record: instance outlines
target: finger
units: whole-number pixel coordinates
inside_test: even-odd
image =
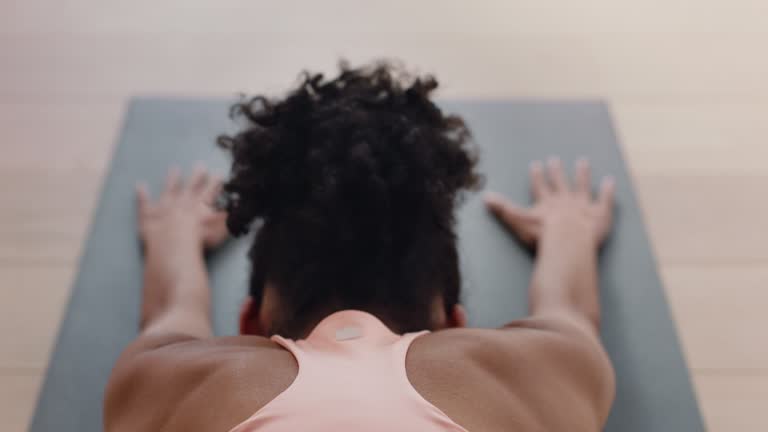
[[[563,169],[562,163],[559,158],[553,157],[548,160],[548,172],[551,183],[555,191],[565,191],[569,190],[569,185],[565,173]]]
[[[489,210],[500,220],[512,229],[519,228],[529,219],[527,210],[518,206],[497,193],[489,192],[484,195],[485,203]]]
[[[544,174],[542,163],[539,161],[535,161],[531,163],[530,168],[531,188],[535,201],[543,198],[551,193],[551,188]]]
[[[576,191],[581,194],[587,197],[591,197],[591,168],[587,158],[581,158],[576,162],[575,177]]]
[[[600,189],[598,197],[598,204],[606,211],[610,212],[612,209],[614,204],[615,188],[615,180],[611,177],[604,177],[601,183]]]
[[[226,224],[226,214],[222,212],[223,213],[218,213],[206,221],[207,228],[206,229],[206,233],[205,244],[212,248],[226,240],[229,234]]]
[[[174,195],[179,193],[181,189],[182,185],[180,174],[180,168],[173,166],[175,167],[170,168],[167,176],[166,181],[164,193],[166,195]]]
[[[202,164],[196,164],[191,175],[189,182],[189,186],[188,190],[195,194],[202,193],[206,189],[209,178],[208,172]]]
[[[206,203],[213,205],[215,205],[218,196],[221,190],[222,186],[222,179],[217,176],[211,176],[206,184],[204,189],[202,192],[203,198]]]
[[[144,213],[148,208],[150,204],[150,196],[148,188],[146,184],[142,182],[136,185],[136,195],[138,210],[140,213]]]

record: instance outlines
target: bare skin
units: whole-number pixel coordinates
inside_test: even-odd
[[[600,313],[597,279],[597,251],[611,228],[613,181],[605,180],[596,199],[591,193],[589,167],[585,161],[578,161],[575,178],[569,181],[559,161],[551,160],[545,168],[540,162],[530,166],[534,205],[530,208],[518,207],[495,193],[486,197],[489,210],[526,244],[537,251],[530,289],[530,316],[497,329],[461,328],[465,320],[461,308],[437,316],[436,331],[415,340],[408,354],[405,369],[416,390],[468,431],[601,431],[614,397],[614,373],[598,337]],[[289,386],[297,374],[297,365],[291,354],[258,333],[269,321],[272,290],[268,289],[258,311],[247,301],[240,324],[243,336],[220,338],[212,337],[209,313],[209,288],[202,252],[224,240],[223,217],[206,204],[212,201],[219,182],[198,169],[184,185],[176,171],[171,173],[163,195],[153,202],[144,188],[138,191],[140,231],[147,251],[141,333],[119,358],[107,389],[105,403],[105,429],[109,432],[136,431],[226,431],[239,424]]]

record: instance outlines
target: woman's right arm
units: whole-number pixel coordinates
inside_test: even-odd
[[[529,317],[509,324],[492,337],[497,349],[488,355],[497,358],[507,352],[514,370],[514,360],[521,359],[537,368],[535,387],[558,389],[548,397],[551,404],[560,399],[565,400],[564,413],[569,411],[594,412],[594,420],[598,426],[606,419],[615,394],[615,380],[612,366],[599,338],[600,308],[598,281],[598,250],[611,229],[614,191],[613,179],[604,178],[596,198],[592,194],[590,169],[586,160],[578,160],[574,181],[569,180],[559,160],[551,159],[546,166],[536,161],[531,166],[531,179],[534,204],[531,208],[519,207],[498,194],[489,194],[486,200],[489,208],[520,240],[535,251],[536,257],[529,289]],[[498,375],[503,381],[508,372],[498,369]],[[522,336],[520,329],[535,330]]]
[[[614,188],[612,179],[604,179],[599,193],[596,199],[592,197],[590,168],[585,160],[577,161],[575,181],[569,181],[559,160],[551,158],[545,171],[541,163],[535,161],[531,166],[532,192],[536,203],[530,208],[519,207],[497,194],[489,194],[486,200],[490,210],[517,236],[527,245],[535,250],[536,256],[529,294],[530,304],[530,317],[535,318],[549,318],[571,321],[596,334],[599,330],[600,312],[598,285],[598,250],[611,228]]]

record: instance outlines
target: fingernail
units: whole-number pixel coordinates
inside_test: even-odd
[[[589,162],[588,158],[584,156],[580,156],[576,161],[576,164],[579,166],[583,166],[588,164]]]
[[[548,158],[548,163],[553,166],[556,166],[560,164],[560,160],[559,158],[555,156],[552,156]]]
[[[537,160],[533,160],[529,165],[529,169],[532,171],[536,171],[541,169],[542,168],[542,164],[541,161]]]

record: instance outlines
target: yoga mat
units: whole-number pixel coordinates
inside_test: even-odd
[[[477,102],[442,102],[444,109],[464,116],[482,149],[481,170],[487,174],[487,187],[502,192],[521,203],[529,200],[527,172],[529,161],[559,154],[566,162],[585,155],[591,159],[596,176],[610,173],[617,179],[617,211],[614,231],[602,254],[600,279],[603,311],[602,338],[616,368],[617,397],[605,431],[615,432],[692,432],[704,430],[674,326],[656,268],[639,209],[606,106],[598,102]],[[205,161],[214,171],[225,173],[228,165],[224,156],[213,144],[215,136],[236,127],[227,116],[229,101],[136,99],[128,107],[123,129],[80,262],[80,267],[31,426],[31,432],[77,432],[102,430],[102,394],[113,364],[124,346],[135,337],[139,315],[142,264],[135,229],[134,185],[137,180],[148,180],[156,193],[160,189],[168,166],[176,164],[188,170],[197,161]],[[531,257],[485,212],[479,195],[470,196],[461,209],[459,229],[465,300],[472,326],[495,326],[525,315]],[[211,256],[209,263],[212,281],[215,332],[220,335],[236,334],[237,307],[246,294],[247,269],[245,241],[235,241]]]

